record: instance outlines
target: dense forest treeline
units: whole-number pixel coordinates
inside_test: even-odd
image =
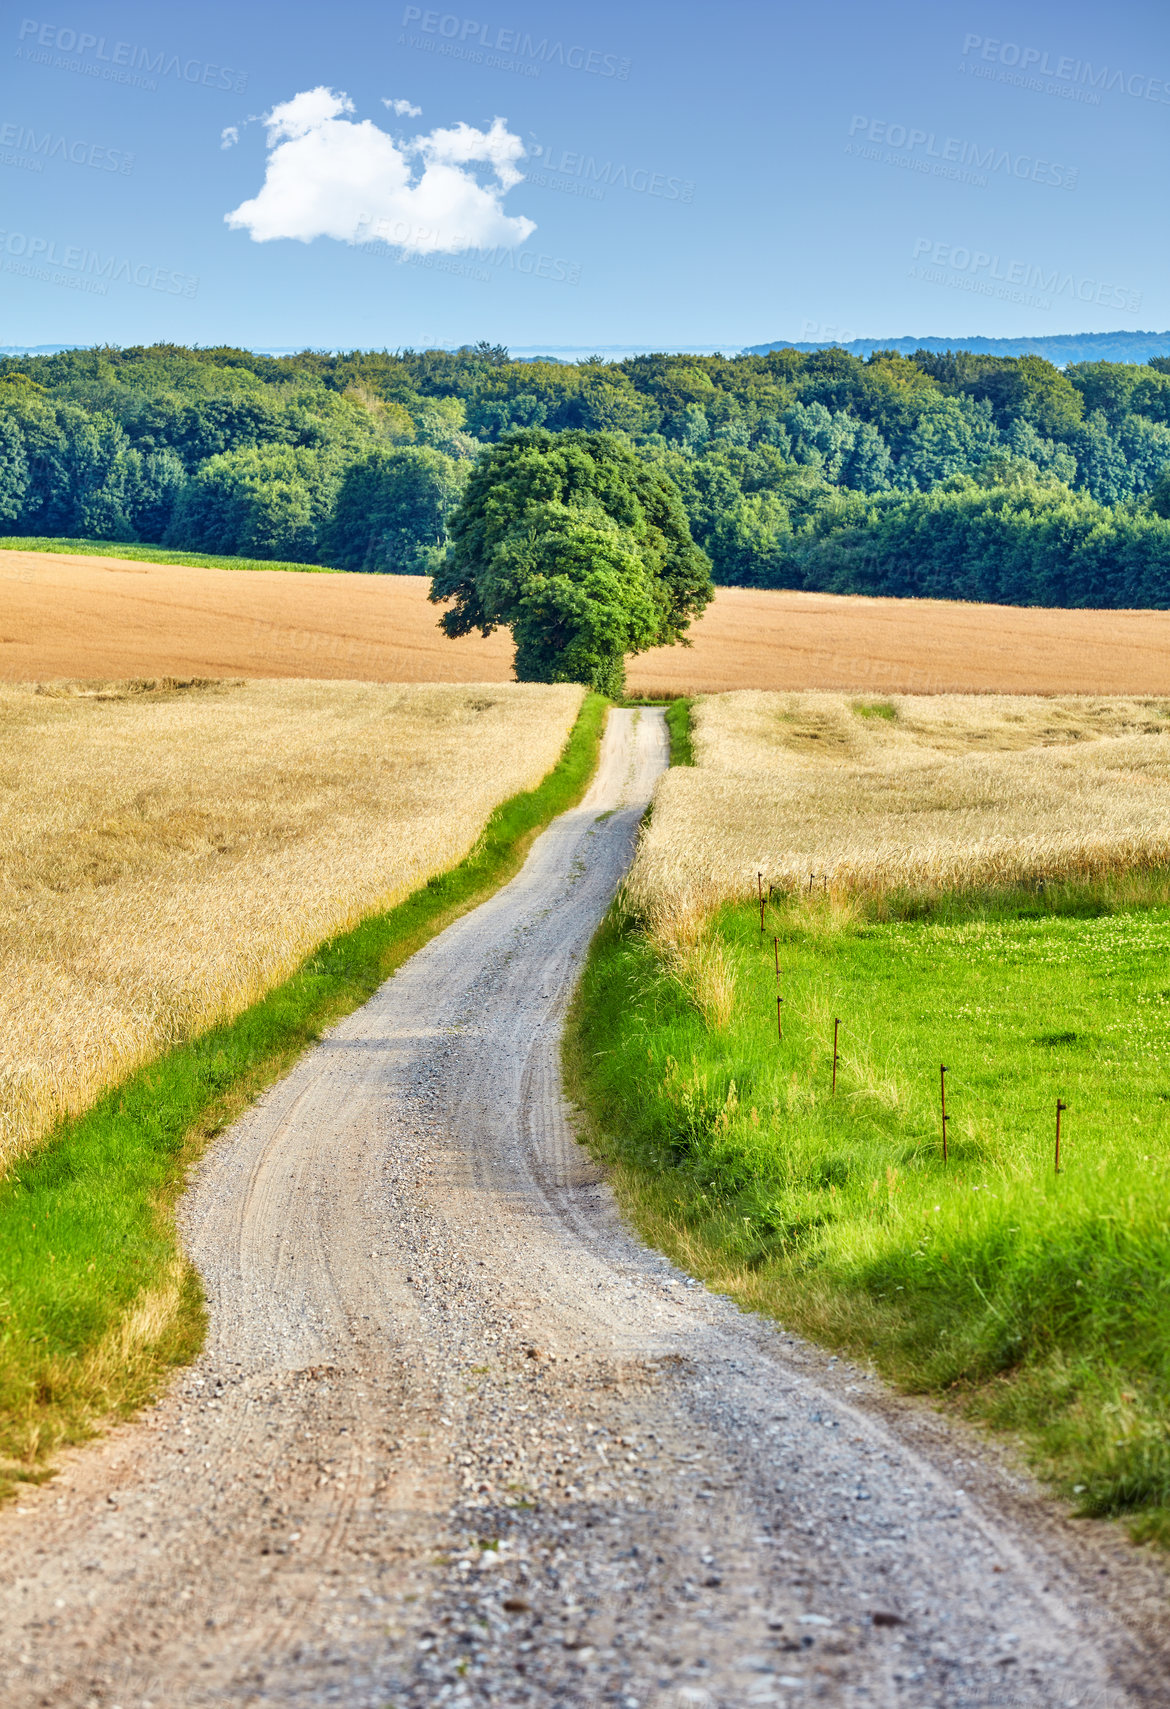
[[[464,350],[271,357],[236,349],[108,348],[0,360],[0,524],[12,533],[147,542],[197,551],[330,564],[351,570],[430,573],[445,553],[447,524],[478,454],[519,427],[613,432],[677,483],[695,537],[721,583],[1084,606],[1170,606],[1170,358],[1139,364],[1085,362],[1060,370],[1037,355],[1011,358],[964,352],[876,352],[863,361],[839,348],[721,357],[659,355],[572,365],[511,361],[503,348],[481,345]]]

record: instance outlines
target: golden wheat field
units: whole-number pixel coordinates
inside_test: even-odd
[[[224,676],[450,683],[512,680],[513,644],[506,630],[449,641],[441,632],[425,577],[226,570],[0,548],[0,679],[16,683],[65,677]],[[691,627],[692,646],[657,648],[629,660],[629,692],[645,695],[707,694],[742,689],[843,691],[849,693],[1170,694],[1170,611],[1066,610],[720,587],[712,604]]]
[[[497,684],[455,687],[271,680],[245,683],[61,685],[49,691],[0,687],[0,1168],[65,1112],[85,1107],[104,1088],[173,1043],[238,1012],[284,976],[319,942],[395,901],[468,853],[494,805],[537,782],[555,764],[583,699],[578,687]]]
[[[1170,861],[1170,705],[1150,699],[975,696],[899,697],[877,702],[838,694],[779,694],[745,691],[699,700],[694,709],[695,767],[674,769],[662,780],[626,893],[633,905],[664,922],[700,919],[721,902],[755,895],[760,872],[765,886],[843,895],[854,890],[937,889],[1094,874]]]

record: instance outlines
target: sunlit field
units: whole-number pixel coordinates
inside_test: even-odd
[[[133,558],[102,555],[102,543],[93,543],[92,554],[0,548],[1,678],[10,681],[48,680],[63,676],[226,676],[450,683],[512,680],[513,643],[507,630],[450,641],[439,630],[426,579],[418,575],[301,574],[245,560],[159,562],[146,547],[132,547]],[[872,698],[895,693],[1170,694],[1170,612],[1029,608],[720,586],[714,601],[690,627],[691,646],[656,648],[628,660],[629,692],[660,697],[740,690],[841,691]]]
[[[861,893],[964,888],[1125,870],[1170,859],[1170,704],[1154,699],[976,696],[862,698],[825,694],[789,695],[743,692],[699,700],[692,715],[696,766],[675,769],[663,782],[629,888],[638,907],[703,909],[757,892],[758,879],[787,893],[810,889],[846,900]]]
[[[740,694],[699,704],[694,733],[696,763],[665,778],[622,906],[594,950],[579,1005],[570,1063],[599,1148],[616,1165],[619,1190],[646,1234],[746,1304],[864,1357],[910,1388],[948,1394],[982,1418],[1024,1431],[1040,1464],[1086,1512],[1129,1514],[1140,1535],[1170,1536],[1170,1239],[1165,1208],[1170,1179],[1170,731],[1159,703],[998,700],[872,701]]]
[[[45,1132],[63,1112],[79,1110],[132,1068],[208,1025],[236,1014],[293,969],[316,944],[397,900],[465,855],[498,802],[539,782],[557,760],[583,698],[578,687],[495,684],[457,687],[302,682],[154,683],[0,689],[3,791],[0,810],[0,1167]]]

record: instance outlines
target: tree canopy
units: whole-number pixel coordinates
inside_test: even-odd
[[[396,449],[379,448],[346,469],[330,516],[320,532],[320,549],[327,563],[350,571],[430,574],[444,555],[447,520],[463,489],[468,466],[430,446],[410,446]]]
[[[471,473],[464,499],[451,521],[449,557],[433,576],[431,599],[439,603],[454,602],[440,621],[450,637],[509,626],[516,643],[516,674],[521,681],[576,681],[614,696],[623,692],[625,656],[681,640],[690,621],[713,597],[708,559],[692,540],[679,491],[663,472],[642,462],[614,435],[574,429],[555,435],[540,427],[518,430],[480,457]]]
[[[979,527],[979,585],[1009,587],[1018,603],[1050,603],[1057,583],[1031,547],[1065,512],[1093,534],[1093,549],[1068,554],[1060,584],[1077,605],[1170,605],[1170,358],[1138,362],[1079,360],[1061,369],[1037,355],[1005,358],[977,349],[874,350],[863,358],[838,347],[732,356],[658,353],[616,362],[512,361],[500,346],[268,356],[239,349],[164,345],[0,358],[0,523],[21,535],[68,535],[307,560],[375,572],[429,572],[447,551],[450,518],[469,470],[518,432],[614,434],[642,467],[675,484],[693,541],[707,553],[715,583],[896,593],[927,573],[938,594],[965,597],[972,571],[924,555],[939,517],[992,516],[952,484],[1011,488],[1012,501]],[[873,549],[864,564],[857,540],[868,531]],[[568,537],[557,536],[558,561],[570,550]]]

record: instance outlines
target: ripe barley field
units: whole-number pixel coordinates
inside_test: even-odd
[[[0,689],[0,1173],[66,1113],[78,1111],[144,1061],[241,1011],[289,974],[316,945],[397,901],[464,857],[499,802],[538,783],[557,761],[584,697],[577,687],[501,684],[459,687],[299,681],[235,682],[158,680]]]
[[[415,682],[506,681],[511,679],[512,644],[506,632],[449,641],[439,631],[424,577],[297,573],[241,563],[238,569],[0,548],[0,679],[15,682],[71,677],[233,676]],[[656,649],[631,661],[627,679],[632,695],[686,695],[737,690],[833,690],[872,695],[904,693],[1170,694],[1170,612],[1063,611],[720,587],[713,603],[692,628],[693,647]]]
[[[642,911],[703,915],[722,903],[756,894],[758,879],[790,896],[807,890],[845,906],[860,894],[945,891],[1117,873],[1170,862],[1170,703],[1149,698],[961,696],[862,698],[828,694],[775,694],[745,691],[699,700],[692,710],[693,767],[678,767],[663,780],[628,888],[629,899]]]

